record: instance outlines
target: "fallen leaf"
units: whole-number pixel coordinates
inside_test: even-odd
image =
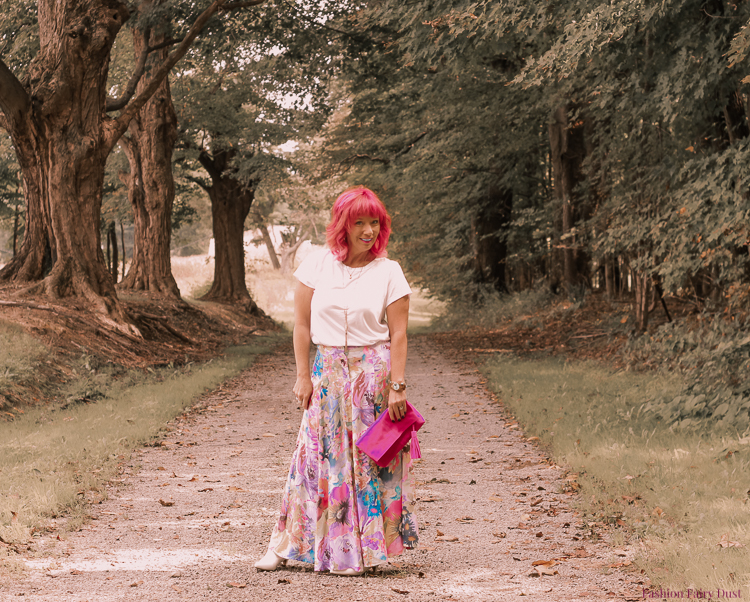
[[[574,552],[568,554],[568,556],[576,558],[583,558],[590,557],[590,555],[583,546],[579,548],[576,548]]]
[[[182,593],[184,590],[176,586],[177,585],[172,585],[171,588],[178,593]]]
[[[494,536],[499,538],[502,539],[507,537],[507,534],[504,532],[497,532],[493,533]]]
[[[524,522],[529,521],[531,517],[530,516],[529,514],[524,514],[523,516],[522,514],[521,521]]]
[[[207,487],[209,488],[206,488],[198,490],[198,492],[208,492],[213,491],[213,488]]]
[[[459,538],[455,536],[451,537],[443,538],[436,538],[435,541],[450,542],[458,542]]]
[[[291,584],[291,582],[289,579],[283,578],[279,578],[277,582],[279,584]],[[244,585],[243,586],[244,588]]]
[[[729,540],[729,534],[723,534],[720,540],[717,545],[722,548],[735,547],[740,548],[745,546],[744,544],[732,541]]]
[[[442,531],[438,530],[436,530],[436,535],[439,537],[441,537],[445,535]]]
[[[230,582],[226,584],[226,586],[232,588],[237,588],[241,589],[246,587],[247,583]]]
[[[533,436],[527,439],[528,442],[537,441],[541,440],[540,439],[539,437]]]
[[[470,523],[474,521],[475,520],[473,517],[467,516],[465,516],[455,520],[461,523]]]
[[[552,576],[559,574],[557,570],[547,568],[543,567],[538,567],[532,571],[529,575],[529,577],[533,577]]]
[[[631,561],[621,561],[623,562],[618,562],[608,565],[609,568],[617,568],[626,567],[631,565]]]
[[[243,488],[235,486],[230,486],[226,488],[229,491],[244,492],[245,491]]]
[[[272,433],[264,433],[263,432],[262,437],[275,437],[276,435]]]
[[[489,499],[492,501],[494,501],[501,502],[502,500],[503,499],[496,495],[492,495]]]
[[[141,581],[134,582],[130,584],[130,587],[136,587],[144,583],[144,581],[143,580],[139,580]]]
[[[556,561],[552,560],[538,560],[533,562],[532,561],[532,566],[540,566],[549,567],[554,566],[558,564]]]
[[[651,514],[653,516],[660,516],[664,513],[662,509],[661,508],[657,506],[658,507],[655,507]]]
[[[165,467],[161,466],[160,466],[156,469],[160,471],[165,471],[166,469]]]
[[[197,476],[193,476],[188,482],[193,482],[198,480]]]
[[[165,507],[169,507],[174,506],[174,502],[172,501],[166,501],[162,499],[159,499],[159,503],[163,506]]]
[[[84,572],[76,569],[72,569],[70,572],[71,575],[80,575]]]
[[[405,595],[409,594],[409,591],[407,590],[400,590],[395,588],[391,588],[391,590],[399,594]]]

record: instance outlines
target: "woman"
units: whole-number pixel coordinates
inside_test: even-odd
[[[356,576],[417,544],[418,532],[414,510],[415,495],[408,447],[386,468],[379,468],[353,443],[386,408],[394,421],[403,418],[406,409],[405,372],[410,288],[398,263],[385,258],[391,220],[379,198],[365,187],[356,187],[341,194],[334,204],[327,232],[327,250],[307,256],[294,275],[299,281],[295,294],[295,323],[293,336],[297,375],[293,391],[304,412],[282,500],[281,511],[265,556],[254,565],[261,570],[274,570],[290,559],[314,564],[314,570]],[[309,347],[312,340],[318,347],[311,375],[309,365]]]

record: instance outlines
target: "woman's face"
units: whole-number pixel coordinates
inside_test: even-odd
[[[379,218],[369,215],[357,217],[347,233],[347,241],[349,246],[350,254],[356,255],[368,252],[374,244],[379,234],[380,228]]]

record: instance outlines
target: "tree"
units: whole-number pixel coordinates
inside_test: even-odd
[[[226,4],[226,0],[214,0],[196,19],[183,39],[151,76],[147,85],[125,103],[116,117],[107,115],[107,74],[111,48],[117,34],[130,16],[126,3],[117,0],[38,0],[38,18],[40,49],[22,82],[4,61],[0,61],[0,125],[11,134],[23,175],[27,212],[27,229],[22,250],[0,273],[0,280],[21,282],[40,281],[27,290],[43,292],[52,297],[79,295],[102,315],[105,322],[122,330],[134,331],[117,299],[112,281],[104,261],[99,230],[104,170],[107,157],[134,117],[153,94],[171,69],[185,53],[210,17]]]
[[[192,53],[184,71],[174,81],[175,102],[181,126],[179,158],[181,174],[208,192],[211,201],[215,255],[214,281],[204,300],[247,304],[254,311],[255,306],[246,287],[243,242],[244,225],[260,185],[271,186],[284,181],[289,164],[274,148],[292,139],[303,139],[315,131],[327,114],[327,86],[332,66],[329,57],[328,30],[320,22],[352,9],[345,3],[323,2],[308,2],[304,7],[281,2],[284,10],[260,13],[257,20],[246,20],[232,24],[243,33],[239,42],[223,35],[212,35],[210,48]]]
[[[171,271],[170,249],[171,245],[171,222],[175,191],[172,169],[172,154],[177,135],[177,119],[172,102],[169,79],[164,78],[157,90],[130,123],[127,134],[121,138],[120,143],[127,155],[130,169],[126,177],[129,199],[133,209],[135,233],[131,267],[119,288],[133,290],[143,290],[179,299],[180,293]],[[168,26],[158,13],[147,21],[154,24],[133,28],[133,50],[136,57],[150,56],[148,60],[157,65],[166,60],[168,52],[166,48],[149,53],[148,49],[163,46],[169,41]],[[142,1],[138,10],[147,18],[152,5],[160,9],[163,1]],[[138,84],[136,93],[141,92],[146,83],[142,78]]]

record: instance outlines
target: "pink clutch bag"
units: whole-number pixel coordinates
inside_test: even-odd
[[[407,444],[411,441],[411,457],[415,459],[421,458],[421,452],[417,436],[417,432],[426,421],[417,410],[407,401],[407,410],[405,416],[397,422],[392,421],[386,408],[380,416],[356,441],[357,447],[370,457],[379,467],[386,467]]]

